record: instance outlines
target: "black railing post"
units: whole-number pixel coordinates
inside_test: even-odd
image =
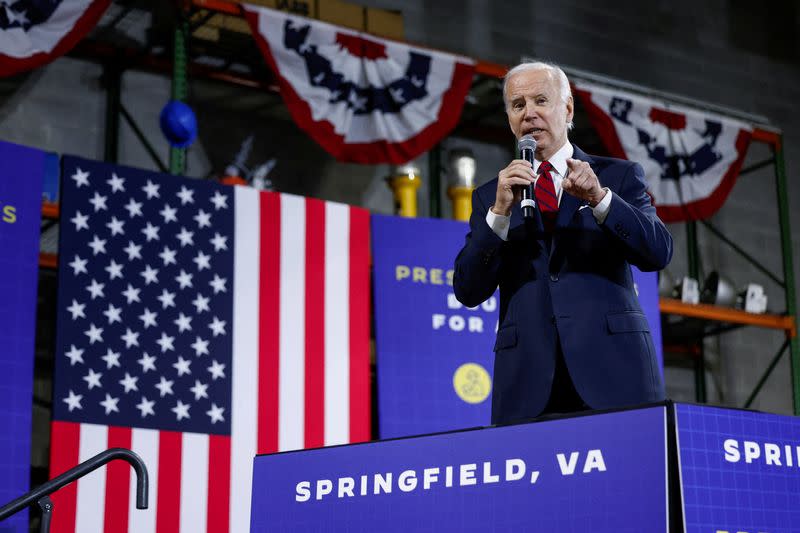
[[[120,459],[129,463],[133,468],[136,474],[136,509],[146,509],[148,505],[148,475],[146,466],[140,457],[130,450],[122,448],[113,448],[100,453],[22,496],[12,501],[0,508],[0,521],[18,512],[35,503],[42,502],[49,503],[44,499],[61,488],[114,460]],[[53,506],[51,500],[49,506],[51,513]]]

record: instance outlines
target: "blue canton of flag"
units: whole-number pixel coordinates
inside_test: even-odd
[[[57,346],[54,405],[55,420],[202,433],[230,434],[232,342],[233,196],[229,188],[212,183],[170,176],[65,156],[62,161],[62,193]]]

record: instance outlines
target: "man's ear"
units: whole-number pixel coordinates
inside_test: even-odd
[[[567,122],[568,123],[572,122],[574,115],[574,101],[572,96],[569,96],[569,97],[566,103],[567,117],[566,123]]]

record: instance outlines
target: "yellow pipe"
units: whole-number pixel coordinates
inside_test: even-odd
[[[401,216],[413,218],[417,216],[417,191],[421,185],[421,178],[410,171],[409,173],[396,175],[388,180],[389,185],[393,191],[398,213]]]
[[[461,221],[468,221],[471,214],[471,198],[474,187],[457,186],[452,186],[448,188],[447,193],[452,203],[453,219]]]

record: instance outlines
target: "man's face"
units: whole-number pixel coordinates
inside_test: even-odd
[[[518,140],[530,132],[537,141],[536,157],[541,160],[549,159],[567,140],[567,123],[573,119],[573,102],[571,96],[567,102],[563,101],[559,93],[559,85],[557,80],[549,70],[529,70],[513,75],[507,82],[507,112],[510,128]]]

